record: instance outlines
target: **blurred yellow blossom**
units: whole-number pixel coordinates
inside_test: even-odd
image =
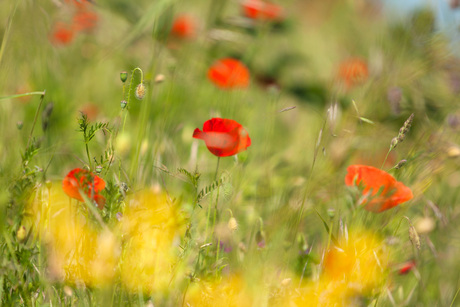
[[[126,207],[121,224],[121,232],[124,244],[121,265],[121,280],[127,289],[137,293],[141,288],[145,292],[151,292],[167,289],[179,274],[180,261],[178,256],[179,250],[180,237],[185,229],[183,221],[176,205],[171,202],[162,194],[156,194],[149,189],[135,194],[126,201]]]
[[[292,300],[285,306],[350,306],[363,305],[361,303],[378,292],[384,284],[387,277],[388,257],[383,242],[376,236],[368,232],[362,231],[357,231],[349,234],[348,238],[342,238],[339,243],[339,246],[333,246],[325,253],[323,264],[323,271],[318,280],[308,282],[294,292],[291,296]]]
[[[213,307],[217,306],[222,307],[245,307],[256,306],[254,298],[251,294],[245,281],[240,275],[234,275],[229,277],[224,277],[223,279],[208,283],[204,282],[195,283],[191,285],[186,297],[185,306],[196,307]]]
[[[30,222],[36,230],[38,238],[46,248],[48,257],[48,272],[51,279],[78,284],[95,285],[100,286],[113,281],[120,251],[119,245],[113,233],[106,229],[102,231],[97,231],[96,227],[90,219],[86,208],[71,201],[64,193],[57,183],[54,188],[39,190],[29,209]]]

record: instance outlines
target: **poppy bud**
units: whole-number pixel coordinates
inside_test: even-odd
[[[434,220],[432,218],[428,217],[424,217],[416,222],[415,227],[417,232],[421,234],[425,234],[429,233],[434,229],[436,225]]]
[[[258,230],[255,237],[258,247],[262,249],[263,248],[265,247],[265,235],[264,231]]]
[[[121,108],[124,109],[126,108],[127,104],[126,100],[122,100],[121,103]]]
[[[19,242],[23,242],[25,240],[27,233],[26,228],[24,226],[20,226],[16,234],[17,238]]]
[[[21,130],[23,126],[23,122],[22,121],[18,121],[17,124],[17,129],[20,130]]]
[[[333,219],[335,215],[335,209],[329,209],[328,208],[327,213],[330,219]]]
[[[292,282],[292,279],[290,278],[286,278],[281,281],[281,286],[286,287],[290,286]]]
[[[63,289],[66,296],[71,297],[73,295],[73,291],[69,286],[65,286],[64,289]]]
[[[230,230],[231,231],[233,232],[237,230],[238,229],[238,225],[237,220],[233,217],[232,216],[229,220],[227,225]]]
[[[145,85],[142,83],[141,83],[136,87],[135,94],[135,95],[138,100],[142,100],[144,98],[146,91]]]
[[[122,71],[120,74],[120,78],[123,83],[126,82],[126,81],[128,77],[128,73],[126,71]]]
[[[116,215],[117,220],[120,221],[122,220],[123,216],[124,215],[120,212],[119,211]]]
[[[48,179],[45,183],[48,190],[50,190],[52,186],[52,182],[49,180]]]
[[[450,158],[455,158],[460,156],[460,148],[454,145],[454,146],[449,147],[447,150],[447,156]]]
[[[155,79],[155,83],[161,83],[165,80],[165,76],[162,74],[160,74],[156,76]]]
[[[100,165],[98,165],[98,167],[97,165],[95,169],[96,173],[98,173],[98,174],[102,172],[103,167]]]

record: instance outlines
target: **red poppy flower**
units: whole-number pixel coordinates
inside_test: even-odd
[[[278,6],[278,5],[260,0],[248,0],[242,3],[243,14],[247,17],[253,19],[258,19],[274,21],[282,19],[283,11],[282,7]]]
[[[249,71],[246,66],[236,59],[228,58],[223,59],[219,60],[212,65],[208,71],[208,76],[211,81],[216,85],[222,88],[246,88],[249,84],[249,78],[250,76]]]
[[[339,77],[345,84],[349,88],[359,84],[363,82],[367,79],[368,75],[368,67],[366,62],[361,59],[357,58],[351,58],[341,63],[339,67]]]
[[[349,186],[356,185],[365,187],[362,192],[364,197],[361,203],[366,210],[373,212],[381,212],[390,209],[413,198],[413,194],[411,190],[402,183],[398,181],[385,171],[370,166],[360,165],[350,165],[347,170],[348,172],[345,178],[345,184]]]
[[[105,188],[105,183],[103,179],[92,173],[87,170],[76,168],[69,172],[66,176],[63,181],[63,189],[66,194],[70,197],[76,199],[80,201],[84,201],[81,193],[86,194],[89,198],[93,200],[97,203],[99,208],[102,209],[105,203],[105,198],[98,193]]]
[[[89,11],[85,10],[81,10],[75,14],[73,18],[73,27],[75,31],[90,31],[96,27],[98,20],[98,16],[96,13]]]
[[[415,268],[416,264],[415,260],[411,260],[404,263],[403,263],[398,272],[400,274],[398,275],[403,275],[407,274]]]
[[[195,138],[204,140],[209,151],[216,156],[221,157],[231,156],[247,149],[251,144],[251,140],[246,130],[237,122],[231,119],[213,118],[205,122],[203,126],[203,132],[198,128],[195,129],[193,136]]]
[[[66,45],[72,42],[74,35],[73,29],[68,25],[64,23],[60,22],[59,22],[55,24],[52,34],[51,39],[55,44]]]
[[[196,23],[194,19],[190,16],[188,15],[181,15],[176,18],[172,24],[171,33],[174,36],[181,39],[189,39],[194,37],[195,36],[196,28]]]

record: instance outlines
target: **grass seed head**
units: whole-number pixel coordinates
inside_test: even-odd
[[[400,129],[399,133],[397,138],[398,142],[403,142],[405,138],[411,127],[413,121],[414,115],[414,113],[412,113],[409,118],[408,118]]]
[[[418,249],[416,250],[420,250],[421,246],[420,238],[414,226],[412,225],[413,224],[409,225],[409,236],[411,243]]]
[[[394,168],[397,169],[399,169],[403,167],[407,162],[407,160],[403,159],[404,160],[400,160],[396,165]]]

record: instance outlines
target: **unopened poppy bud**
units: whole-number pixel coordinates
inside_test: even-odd
[[[128,77],[128,73],[126,71],[122,71],[120,74],[120,78],[123,83],[126,82],[126,81]]]
[[[125,109],[127,105],[127,101],[126,100],[122,100],[120,104],[122,109]]]
[[[432,218],[428,217],[424,217],[416,222],[415,227],[417,232],[421,234],[425,234],[429,233],[434,230],[435,226],[436,226],[435,222]]]
[[[16,234],[17,238],[19,242],[23,242],[25,240],[27,233],[26,228],[24,226],[20,226]]]
[[[281,281],[281,286],[286,287],[290,286],[291,282],[292,284],[292,279],[290,278],[286,278]]]
[[[46,184],[47,189],[50,190],[52,186],[52,182],[50,180],[46,180],[45,184]]]
[[[265,235],[264,231],[258,230],[255,237],[258,247],[262,249],[263,248],[265,247]]]
[[[64,289],[63,289],[66,296],[71,297],[73,294],[73,290],[68,286],[64,286]]]
[[[18,121],[17,124],[17,129],[20,130],[21,130],[23,126],[23,122],[22,121]]]
[[[233,232],[237,230],[238,229],[238,225],[237,220],[233,217],[232,216],[229,220],[227,225],[230,230],[231,231]]]
[[[160,74],[156,76],[155,79],[155,83],[161,83],[165,80],[165,76],[162,74]]]
[[[146,91],[145,85],[142,83],[141,83],[136,87],[135,94],[135,95],[138,100],[142,100],[144,98]]]
[[[98,165],[98,167],[97,165],[95,169],[96,173],[98,173],[98,174],[102,172],[103,167],[100,165]]]
[[[333,219],[335,215],[335,209],[329,209],[328,208],[327,213],[330,219]]]
[[[454,145],[454,146],[449,147],[447,150],[447,156],[450,158],[455,158],[460,156],[460,148]]]

